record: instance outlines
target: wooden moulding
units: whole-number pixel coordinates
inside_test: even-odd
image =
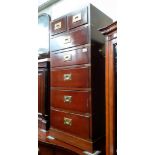
[[[106,27],[100,28],[99,31],[101,31],[102,34],[105,35],[106,39],[106,80],[105,91],[106,89],[106,155],[116,155],[117,153],[117,120],[116,122],[117,114],[117,103],[116,96],[115,96],[117,92],[116,90],[117,86],[116,87],[117,82],[116,80],[115,65],[114,59],[115,57],[113,47],[115,45],[117,45],[117,22],[114,22],[114,23]]]
[[[66,151],[74,153],[80,155],[85,155],[84,151],[85,152],[87,152],[94,153],[89,150],[83,149],[73,145],[69,144],[67,140],[62,141],[62,137],[61,140],[59,140],[59,137],[62,136],[62,133],[61,132],[57,132],[56,130],[54,131],[53,129],[49,131],[44,132],[39,129],[38,132],[38,143],[42,145],[48,146],[52,149],[64,150],[66,153]],[[82,145],[85,144],[88,146],[85,142],[79,139],[80,140],[76,140],[77,145],[78,143]],[[104,151],[102,147],[102,150],[100,149],[102,152],[101,155],[105,154],[105,148]],[[71,138],[68,134],[68,138],[66,135],[65,138],[67,138],[71,139]],[[99,145],[97,144],[101,142],[99,141],[94,145],[97,146]],[[96,150],[97,151],[93,151],[95,152],[100,150]],[[73,137],[72,140],[73,141],[74,141]],[[60,136],[59,135],[60,133]],[[63,135],[64,136],[64,133]],[[51,138],[48,138],[49,137]]]
[[[117,21],[116,21],[110,25],[109,26],[98,29],[103,35],[107,35],[113,32],[117,31]]]
[[[43,132],[39,130],[38,132],[39,132],[38,136],[39,140],[38,138],[38,143],[41,145],[49,146],[50,148],[54,150],[56,149],[60,150],[60,148],[63,152],[63,149],[66,153],[66,151],[70,152],[74,152],[74,153],[79,155],[83,155],[83,150],[80,149],[65,143],[56,139],[48,139],[49,133],[50,132]]]
[[[85,151],[87,151],[91,153],[95,152],[97,150],[101,150],[102,146],[103,147],[104,140],[105,139],[101,138],[93,142],[91,140],[87,140],[74,136],[58,130],[51,128],[49,132],[49,135],[56,138],[57,139],[71,145],[76,147]]]

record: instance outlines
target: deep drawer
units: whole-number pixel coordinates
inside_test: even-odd
[[[88,43],[88,27],[84,27],[84,28],[78,30],[65,34],[63,34],[57,37],[51,38],[50,43],[50,50],[53,51],[54,51],[67,48],[76,46],[86,44]]]
[[[82,68],[77,68],[63,69],[59,69],[51,70],[50,75],[51,73],[51,78],[50,82],[51,82],[50,86],[54,87],[58,87],[75,88],[89,88],[90,86],[89,82],[90,84],[89,76],[90,68],[88,67],[80,67]]]
[[[68,28],[71,29],[87,23],[88,23],[88,19],[87,8],[85,8],[83,9],[72,13],[67,17],[68,19]]]
[[[62,18],[57,19],[51,22],[51,34],[53,35],[64,32],[68,29],[67,28],[66,17],[62,17]]]
[[[90,52],[88,47],[84,47],[82,48],[78,48],[77,50],[77,48],[73,50],[67,51],[65,50],[64,52],[64,50],[58,53],[51,52],[51,67],[65,66],[74,65],[85,64],[89,63],[89,52]]]
[[[51,92],[51,106],[55,108],[60,108],[71,111],[86,113],[89,113],[90,111],[90,92],[86,91],[78,91],[64,90],[60,90],[52,89]]]
[[[51,127],[74,135],[82,138],[89,139],[90,135],[90,118],[88,117],[86,117],[78,115],[67,113],[55,110],[51,110]]]

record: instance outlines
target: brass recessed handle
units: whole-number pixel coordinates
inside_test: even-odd
[[[72,119],[71,119],[64,117],[64,125],[66,125],[71,126],[72,124]]]
[[[59,22],[54,25],[54,30],[60,29],[61,27],[61,22]]]
[[[72,37],[69,36],[65,37],[64,42],[64,44],[70,43],[71,42],[71,38]]]
[[[73,23],[77,22],[81,20],[81,13],[77,14],[72,17],[72,23]]]
[[[66,81],[71,80],[72,76],[72,74],[64,74],[64,81]]]
[[[64,96],[64,102],[67,103],[71,103],[72,101],[72,96]]]
[[[67,54],[65,55],[64,56],[64,61],[70,61],[72,57],[71,58],[71,54]]]

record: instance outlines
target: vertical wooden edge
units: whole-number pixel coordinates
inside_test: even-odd
[[[106,56],[105,54],[106,60],[105,58],[106,62],[105,67],[106,67],[105,74],[105,78],[106,82],[105,86],[106,92],[106,155],[109,155],[109,104],[108,106],[109,100],[109,96],[108,98],[109,94],[109,44],[107,40],[108,40],[108,37],[106,37]]]

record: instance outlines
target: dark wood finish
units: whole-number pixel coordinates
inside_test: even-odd
[[[51,67],[67,66],[74,65],[88,64],[89,63],[90,47],[88,46],[84,46],[79,48],[74,48],[67,50],[69,49],[65,50],[62,50],[57,53],[53,52],[51,52]]]
[[[54,87],[62,87],[73,88],[71,87],[78,88],[88,88],[90,85],[90,81],[89,76],[90,68],[88,67],[80,67],[82,68],[78,68],[62,69],[54,69],[56,70],[52,69],[51,72],[51,86]],[[66,75],[67,76],[71,77],[70,78],[70,80],[64,80]]]
[[[48,133],[50,132],[43,132],[39,129],[38,133],[39,143],[39,150],[40,154],[42,151],[43,155],[46,155],[46,149],[50,150],[51,153],[56,153],[62,151],[62,155],[66,155],[65,154],[68,153],[67,155],[74,155],[72,154],[78,155],[76,154],[80,155],[84,155],[83,151],[85,150],[79,149],[79,148],[72,145],[70,145],[60,140],[56,139],[47,139],[49,138],[47,137],[52,135],[52,132]],[[45,151],[41,149],[43,148],[41,147],[46,147],[44,148],[45,150]]]
[[[46,62],[39,62],[38,65],[38,125],[41,129],[42,128],[46,130],[49,129],[49,119],[50,109],[49,105],[50,105],[49,86],[50,82],[49,84],[50,77],[49,79],[49,69],[50,65],[48,61],[44,61]]]
[[[67,30],[67,25],[66,16],[55,20],[51,22],[51,34],[53,35],[64,32]]]
[[[45,85],[44,87],[45,81],[44,83],[45,74],[44,70],[39,70],[38,75],[38,111],[41,115],[43,113],[44,109],[44,103],[45,91],[44,89]]]
[[[105,65],[104,56],[104,45],[103,47],[104,40],[104,36],[96,29],[101,26],[105,26],[111,23],[113,21],[100,11],[91,5],[89,5],[78,11],[66,15],[64,15],[68,17],[67,31],[51,36],[50,46],[51,62],[50,78],[51,94],[50,93],[51,101],[51,113],[50,118],[51,124],[49,132],[49,135],[52,136],[59,141],[63,141],[71,149],[71,147],[75,147],[79,149],[93,153],[97,150],[101,150],[104,155],[105,147],[105,97],[104,92],[105,78],[104,69]],[[72,106],[64,105],[64,96],[66,93],[67,99],[65,96],[65,101]],[[73,24],[68,22],[72,21],[73,15],[75,15],[74,18],[75,23]],[[83,48],[87,47],[89,49],[85,52],[83,52]],[[78,14],[82,11],[83,16]],[[42,140],[46,141],[46,136]],[[70,60],[70,53],[72,58]],[[69,93],[67,96],[66,92]],[[51,139],[49,143],[51,143]]]
[[[106,91],[106,155],[116,155],[117,153],[117,69],[116,58],[117,60],[117,55],[115,55],[115,49],[117,45],[117,22],[114,22],[114,23],[108,26],[109,27],[104,27],[100,29],[101,33],[106,36],[106,89],[105,87]]]
[[[82,25],[87,23],[88,21],[88,19],[87,8],[85,8],[83,9],[72,13],[67,17],[68,21],[68,28],[71,29]]]
[[[52,127],[57,129],[63,131],[70,133],[70,134],[75,135],[82,138],[87,139],[90,137],[90,125],[89,127],[90,116],[84,116],[77,114],[72,114],[68,112],[64,112],[53,109],[51,111],[51,123]],[[69,125],[64,123],[65,119],[65,118],[70,120],[71,122],[71,124]]]
[[[50,147],[44,144],[45,143],[41,144],[39,143],[38,147],[39,149],[38,155],[54,155],[54,149],[53,149]]]
[[[37,155],[78,155],[78,154],[69,150],[65,149],[62,147],[54,146],[50,144],[41,142],[39,142],[39,154]]]
[[[50,42],[51,47],[50,47],[52,52],[58,50],[62,49],[76,46],[86,44],[88,43],[88,27],[84,27],[81,29],[75,30],[72,32],[65,34],[63,34],[57,37],[53,38],[51,38],[51,44]]]
[[[49,131],[49,135],[55,137],[57,137],[55,138],[71,145],[72,146],[73,146],[82,150],[83,150],[87,151],[86,150],[91,153],[93,153],[97,150],[103,150],[103,152],[100,154],[104,154],[104,151],[106,149],[103,149],[104,145],[104,140],[103,138],[97,139],[98,140],[92,142],[91,140],[88,140],[77,137],[74,136],[65,132],[63,132],[59,130],[53,129],[53,128]]]
[[[51,92],[51,106],[55,108],[58,108],[67,110],[75,112],[88,113],[90,113],[90,103],[91,99],[90,96],[90,92],[88,91],[78,91],[66,90],[62,90],[52,89]],[[64,97],[66,96],[71,96],[71,101],[65,102],[65,101]]]

